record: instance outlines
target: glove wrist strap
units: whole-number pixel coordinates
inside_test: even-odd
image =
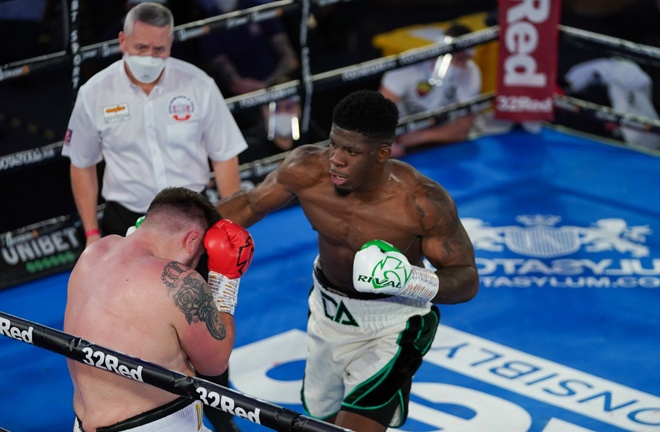
[[[231,279],[224,275],[213,271],[209,271],[208,280],[208,284],[211,290],[217,309],[221,312],[233,315],[237,304],[237,299],[240,281],[240,278],[235,279]]]
[[[399,293],[399,295],[426,301],[431,301],[436,295],[439,289],[439,280],[437,275],[432,271],[422,267],[412,266],[412,273],[410,279]]]

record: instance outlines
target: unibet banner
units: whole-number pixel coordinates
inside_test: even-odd
[[[85,248],[85,240],[81,222],[77,214],[70,214],[47,220],[17,230],[4,233],[0,233],[0,289],[11,287],[42,278],[46,276],[71,269]],[[266,176],[277,168],[288,152],[241,165],[241,180],[243,189],[250,189],[261,183]],[[211,202],[217,202],[220,194],[214,186],[205,191]],[[101,220],[105,204],[100,204],[97,210],[97,218]]]
[[[64,216],[49,220],[15,231],[5,233],[0,236],[0,289],[17,285],[72,268],[85,246],[81,233],[80,222],[72,216]]]
[[[560,14],[560,1],[552,0],[498,0],[499,9],[498,16],[500,27],[497,95],[495,99],[495,114],[497,118],[512,120],[516,122],[554,120],[553,92],[555,87],[557,73],[558,29]]]

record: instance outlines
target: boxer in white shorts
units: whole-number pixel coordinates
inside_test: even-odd
[[[412,378],[434,339],[440,316],[438,308],[429,302],[403,297],[375,295],[351,298],[329,287],[317,261],[314,270],[314,286],[309,298],[310,316],[308,322],[308,350],[303,389],[303,405],[308,415],[323,419],[336,415],[340,409],[354,412],[373,419],[386,426],[400,427],[407,417],[407,409]]]
[[[308,350],[302,402],[310,415],[351,430],[362,432],[385,432],[389,425],[402,425],[405,421],[412,378],[433,340],[439,319],[437,304],[454,304],[469,301],[477,294],[479,282],[472,244],[458,216],[455,202],[443,187],[408,164],[391,158],[391,145],[395,138],[399,115],[396,105],[376,91],[361,90],[344,97],[334,108],[329,145],[303,145],[292,150],[277,168],[253,189],[241,191],[219,202],[218,208],[224,217],[243,227],[249,227],[269,213],[297,200],[310,224],[317,233],[318,253],[315,285],[309,299]],[[424,268],[425,258],[435,270]]]
[[[107,427],[101,427],[96,429],[97,432],[117,432],[121,431],[140,432],[181,432],[188,431],[211,432],[203,423],[201,402],[182,397],[165,405]],[[76,417],[74,424],[73,432],[85,432],[81,421]]]

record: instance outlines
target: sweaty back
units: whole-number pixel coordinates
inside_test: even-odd
[[[86,249],[72,273],[69,284],[64,330],[100,345],[176,370],[187,370],[192,374],[185,355],[180,349],[176,333],[171,320],[181,315],[175,308],[161,279],[166,261],[146,254],[129,240],[118,236],[110,236],[101,239]],[[106,407],[102,412],[81,413],[89,424],[97,414],[102,419],[106,415],[114,419],[127,417],[126,407],[127,401],[132,401],[132,408],[138,413],[173,400],[173,395],[158,389],[94,368],[69,360],[72,378],[86,398],[84,406],[74,396],[74,408],[81,411],[85,405]],[[138,400],[132,400],[134,394],[142,394]]]

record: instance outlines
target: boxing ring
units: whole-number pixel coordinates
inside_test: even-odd
[[[447,188],[457,202],[459,214],[475,246],[481,284],[477,298],[465,304],[441,307],[442,318],[438,335],[412,385],[410,418],[401,431],[461,430],[559,432],[660,430],[660,246],[660,201],[657,197],[660,163],[656,153],[620,143],[584,136],[546,124],[537,135],[516,127],[510,132],[411,153],[403,159]],[[72,391],[64,357],[80,358],[88,347],[125,363],[129,375],[141,365],[143,381],[193,398],[210,391],[234,400],[232,407],[242,406],[246,415],[236,420],[242,431],[281,430],[329,431],[338,429],[301,415],[300,391],[305,353],[306,298],[312,282],[311,266],[316,253],[316,236],[299,207],[293,206],[270,215],[250,229],[257,247],[253,263],[242,283],[236,315],[236,346],[230,362],[232,390],[188,378],[61,333],[69,269],[55,269],[49,275],[0,290],[0,340],[0,371],[6,385],[0,395],[0,427],[11,431],[70,430],[73,422]],[[312,76],[304,64],[309,52],[302,43],[303,75],[299,80],[228,101],[234,110],[297,94],[304,96],[303,127],[308,120],[314,93],[401,66],[498,39],[497,25],[456,39],[451,45],[431,46]],[[178,41],[236,20],[266,19],[268,12],[309,14],[310,2],[281,1],[266,5],[258,11],[243,11],[177,28]],[[660,123],[559,94],[555,100],[556,110],[658,132]],[[486,94],[467,102],[402,120],[401,130],[423,127],[491,107],[494,94]],[[633,57],[660,58],[658,50],[562,27],[562,37],[626,52]],[[242,166],[244,180],[257,181],[282,158],[276,157]],[[112,50],[106,45],[73,48],[58,61]],[[260,409],[262,426],[253,422],[255,408]]]
[[[660,296],[660,206],[656,191],[658,160],[649,155],[544,128],[538,136],[521,130],[411,154],[405,158],[427,175],[443,183],[455,196],[460,214],[474,240],[481,277],[481,292],[470,303],[443,307],[439,335],[414,381],[410,419],[402,431],[462,430],[553,431],[654,431],[660,423],[659,320]],[[299,395],[305,351],[306,298],[311,282],[311,267],[316,251],[315,235],[298,206],[272,214],[251,229],[257,249],[252,267],[242,282],[236,316],[237,338],[230,365],[233,389],[300,413]],[[0,425],[12,431],[68,430],[72,421],[71,386],[63,356],[6,337],[0,339],[0,367],[6,386],[0,397]],[[0,310],[56,329],[62,327],[68,272],[0,291]],[[240,418],[237,422],[243,431],[267,430]]]

